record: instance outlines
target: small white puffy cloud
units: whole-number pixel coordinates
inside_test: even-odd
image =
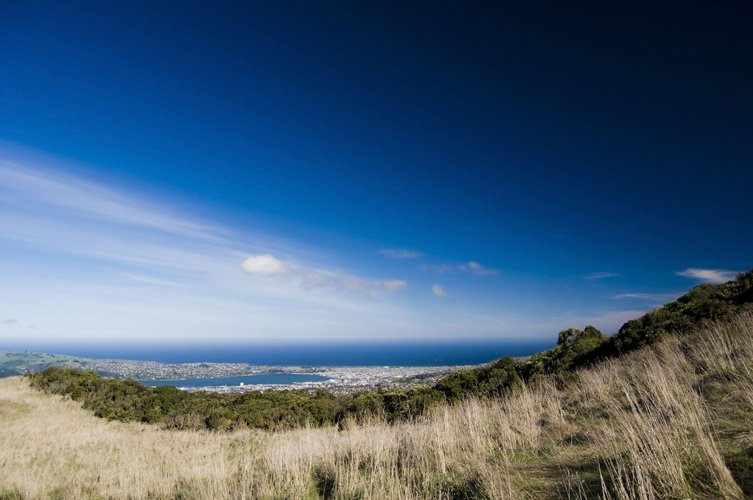
[[[477,276],[490,276],[498,274],[496,269],[488,268],[483,266],[479,263],[475,261],[470,261],[458,267],[460,270],[470,272]]]
[[[378,251],[381,255],[387,258],[398,260],[413,259],[417,259],[422,258],[424,254],[420,252],[412,250],[407,249],[391,248],[385,248]]]
[[[15,318],[7,318],[2,321],[3,324],[9,324],[7,325],[19,323],[17,322],[19,321]]]
[[[687,269],[676,273],[677,275],[695,279],[710,283],[718,284],[733,280],[737,277],[738,272],[734,271],[713,269],[689,268]]]
[[[447,296],[447,293],[445,289],[439,284],[434,284],[431,289],[434,296],[442,298]]]
[[[595,281],[613,277],[619,276],[619,273],[613,272],[593,272],[586,276],[587,280]]]
[[[263,254],[247,257],[242,263],[242,269],[247,273],[252,275],[267,276],[271,276],[288,274],[292,272],[292,267],[280,260],[270,254]]]

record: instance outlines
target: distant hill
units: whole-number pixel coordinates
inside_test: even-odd
[[[7,376],[11,376],[31,372],[39,371],[51,366],[71,364],[79,358],[71,356],[30,352],[26,352],[0,352],[0,378]]]

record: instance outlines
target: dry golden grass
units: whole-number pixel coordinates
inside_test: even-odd
[[[82,409],[78,403],[32,390],[22,378],[0,379],[0,496],[28,498],[362,498],[366,499],[413,498],[740,498],[743,494],[728,469],[722,452],[753,444],[753,424],[734,416],[753,412],[753,315],[747,313],[730,322],[714,325],[691,338],[676,339],[569,376],[569,380],[547,378],[494,401],[471,399],[453,407],[441,406],[417,421],[391,425],[379,420],[337,428],[305,429],[275,433],[247,430],[228,433],[169,431],[152,426],[103,421]],[[710,403],[703,395],[706,386],[724,391]]]

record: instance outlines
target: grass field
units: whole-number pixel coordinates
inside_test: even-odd
[[[674,338],[589,369],[558,378],[545,378],[496,400],[469,399],[453,406],[441,406],[419,420],[390,425],[378,420],[338,427],[273,432],[245,430],[229,433],[165,430],[155,426],[105,421],[82,409],[78,403],[32,390],[24,378],[0,379],[0,498],[377,498],[740,498],[753,495],[753,341],[753,313],[744,313],[734,319],[686,336]]]

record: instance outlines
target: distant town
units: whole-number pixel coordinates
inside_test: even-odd
[[[389,387],[409,387],[433,383],[451,371],[471,366],[425,366],[415,367],[381,366],[273,366],[238,363],[215,363],[201,362],[172,364],[149,361],[97,359],[41,353],[23,352],[1,352],[0,357],[0,375],[11,376],[41,370],[49,366],[62,366],[95,371],[105,376],[116,378],[129,378],[141,381],[175,381],[174,386],[187,391],[209,391],[221,393],[233,393],[257,390],[287,390],[294,389],[312,391],[323,389],[338,394],[349,394],[365,390]],[[323,381],[282,384],[260,384],[214,385],[211,380],[224,377],[269,374],[306,374],[326,377]],[[181,382],[188,379],[206,379],[206,386],[194,387],[181,386]]]

